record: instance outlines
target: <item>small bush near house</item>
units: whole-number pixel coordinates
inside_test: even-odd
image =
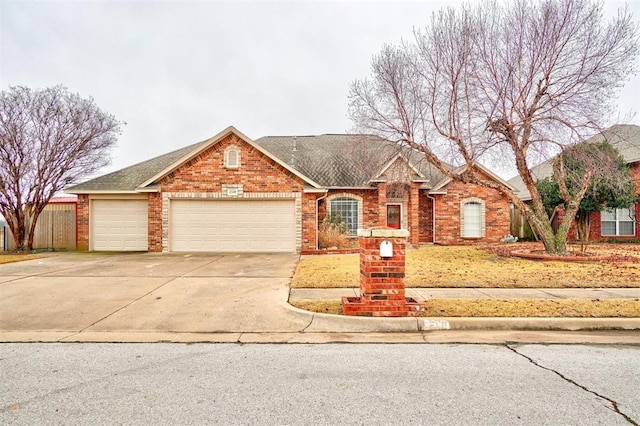
[[[342,220],[329,218],[322,223],[320,227],[318,236],[320,248],[349,248],[353,246],[352,242],[347,235],[345,223],[341,221]]]
[[[605,243],[612,244],[640,244],[640,239],[635,238],[621,239],[611,238],[613,239],[608,239],[604,241]]]

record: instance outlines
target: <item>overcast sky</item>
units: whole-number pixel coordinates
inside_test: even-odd
[[[385,44],[411,38],[413,29],[425,27],[432,12],[456,1],[373,2],[357,1],[344,2],[202,1],[58,1],[0,0],[0,90],[15,84],[39,88],[61,84],[85,97],[93,97],[99,106],[127,123],[112,154],[113,163],[102,172],[112,171],[205,139],[232,125],[251,138],[272,135],[301,135],[348,132],[352,126],[346,115],[348,86],[355,79],[367,77],[371,58]],[[635,76],[626,86],[619,103],[621,122],[640,124],[640,114],[630,119],[627,114],[638,111],[640,76]],[[604,7],[611,16],[625,1],[607,0]],[[629,4],[636,18],[640,20],[640,0],[630,0]]]

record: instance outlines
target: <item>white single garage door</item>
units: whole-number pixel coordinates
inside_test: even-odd
[[[91,250],[122,251],[148,251],[148,225],[147,200],[91,200],[91,226],[90,230],[91,240]]]
[[[295,205],[293,200],[170,200],[170,251],[187,252],[296,252],[296,234]]]

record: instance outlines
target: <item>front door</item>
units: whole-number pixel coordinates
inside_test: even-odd
[[[389,204],[385,207],[387,207],[387,227],[394,229],[401,229],[401,205],[397,204]]]

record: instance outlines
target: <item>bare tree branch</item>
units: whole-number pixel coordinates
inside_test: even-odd
[[[0,93],[0,212],[5,218],[13,234],[17,250],[32,249],[33,235],[38,217],[52,196],[70,184],[93,174],[110,162],[109,151],[114,145],[122,123],[98,108],[92,99],[84,99],[60,86],[35,91],[25,87],[12,87]]]
[[[519,209],[545,244],[548,252],[565,253],[568,226],[554,233],[528,164],[533,161],[550,158],[560,153],[563,147],[578,143],[603,128],[612,110],[615,95],[629,75],[636,72],[639,51],[638,26],[627,9],[620,10],[617,16],[608,22],[604,20],[601,2],[586,0],[514,0],[496,1],[486,0],[479,4],[445,9],[434,13],[428,27],[414,33],[415,41],[395,47],[387,46],[373,59],[371,80],[355,81],[350,88],[349,116],[360,129],[417,149],[444,174],[454,179],[478,184],[499,190]],[[531,205],[523,203],[506,187],[473,171],[477,163],[496,153],[512,162],[531,195]],[[584,173],[580,191],[571,193],[570,205],[579,204],[594,173]],[[448,167],[448,163],[465,166],[463,172],[458,173]],[[566,216],[570,223],[576,212],[569,208]]]

